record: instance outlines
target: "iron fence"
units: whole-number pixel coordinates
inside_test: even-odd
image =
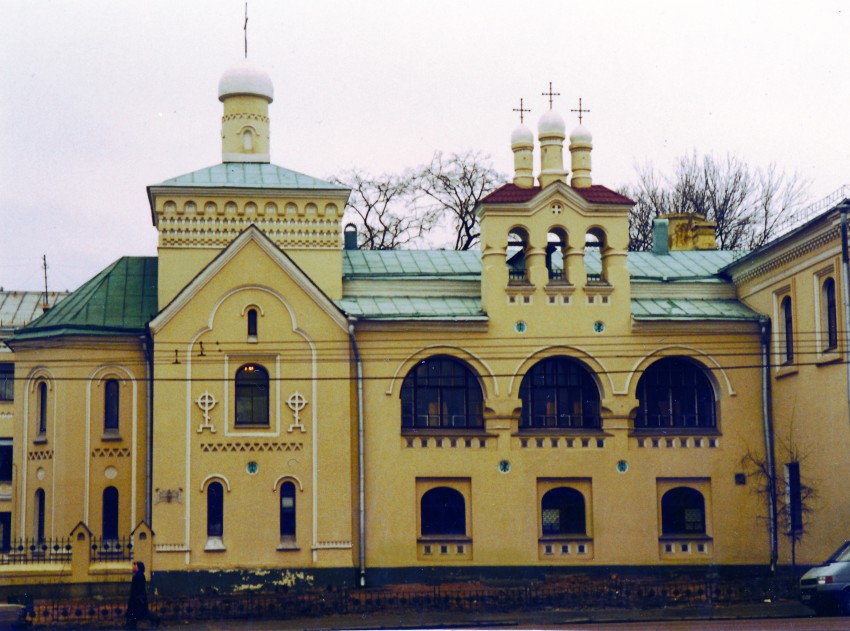
[[[114,538],[102,538],[92,537],[91,541],[89,558],[90,562],[117,561],[133,561],[133,544],[132,539],[128,537]]]
[[[71,561],[71,542],[69,538],[47,539],[35,539],[19,538],[10,540],[8,546],[0,549],[0,565],[9,565],[45,563],[62,563]]]

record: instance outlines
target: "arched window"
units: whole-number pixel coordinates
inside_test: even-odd
[[[118,539],[119,523],[119,491],[114,487],[110,486],[103,491],[102,516],[102,538],[112,540]]]
[[[296,501],[295,486],[293,482],[288,481],[281,484],[280,489],[280,534],[281,540],[294,540],[296,536]]]
[[[406,429],[431,428],[483,428],[483,397],[480,385],[474,373],[464,364],[457,360],[443,356],[438,356],[420,361],[405,377],[401,390],[402,427]]]
[[[37,393],[38,391],[38,430],[39,434],[45,434],[47,429],[48,407],[48,392],[46,382],[42,381],[38,384]]]
[[[834,278],[830,277],[823,282],[821,295],[822,325],[824,337],[824,351],[831,351],[836,349],[838,344],[837,317],[835,283]]]
[[[14,364],[10,362],[0,362],[0,401],[14,401]]]
[[[705,504],[703,496],[699,491],[688,487],[676,487],[666,492],[661,499],[662,525],[662,535],[696,535],[705,534],[706,530],[705,519]]]
[[[550,490],[543,497],[541,501],[541,518],[543,535],[586,535],[585,499],[582,493],[575,489],[567,487],[559,487]]]
[[[520,422],[520,429],[540,429],[553,428],[562,429],[597,428],[601,426],[599,389],[589,370],[578,361],[564,357],[551,357],[538,362],[525,375],[520,386],[520,397],[522,401],[522,414]]]
[[[790,296],[786,296],[781,300],[782,322],[782,338],[784,355],[783,359],[783,363],[792,363],[794,358],[793,331],[793,319],[792,302]]]
[[[568,280],[566,267],[567,263],[567,235],[566,231],[560,228],[555,228],[549,231],[547,238],[546,264],[550,281],[560,281],[567,282]]]
[[[243,149],[246,151],[253,151],[253,136],[251,130],[247,129],[243,131]]]
[[[252,308],[248,310],[247,315],[247,333],[248,337],[256,339],[257,335],[258,328],[257,324],[258,314],[257,310]]]
[[[269,375],[265,368],[257,364],[246,364],[238,369],[235,378],[236,412],[235,421],[236,425],[267,425],[269,421]]]
[[[106,381],[104,392],[104,428],[105,432],[117,432],[119,428],[119,382],[115,379],[110,379]]]
[[[421,536],[466,535],[466,520],[465,501],[461,492],[449,487],[437,487],[429,490],[422,496],[420,505],[421,527]]]
[[[39,542],[45,540],[45,493],[43,489],[40,488],[36,490],[34,500],[34,527],[33,532],[34,538]]]
[[[587,281],[588,284],[603,284],[607,282],[606,265],[604,254],[606,246],[606,236],[604,231],[599,228],[592,228],[585,234],[585,254],[584,258]]]
[[[224,496],[222,483],[216,481],[209,484],[206,490],[207,496],[207,534],[208,538],[223,538],[223,502]]]
[[[679,357],[670,357],[657,360],[645,370],[637,385],[637,394],[639,402],[639,410],[635,420],[635,427],[644,429],[665,428],[681,428],[712,429],[716,427],[716,403],[713,388],[703,369],[694,362]]]
[[[529,240],[527,232],[521,228],[514,228],[509,232],[506,250],[506,262],[508,266],[509,282],[516,283],[526,283],[529,282],[526,261],[526,252]]]

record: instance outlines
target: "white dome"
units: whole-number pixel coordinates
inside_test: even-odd
[[[511,135],[511,143],[512,147],[517,146],[533,146],[534,140],[533,133],[528,127],[523,124],[521,124],[514,129]]]
[[[570,144],[592,144],[592,135],[588,129],[580,124],[574,128],[574,129],[570,135]]]
[[[220,78],[218,88],[219,100],[223,100],[226,96],[237,95],[253,95],[262,97],[272,102],[274,94],[273,84],[269,75],[262,69],[252,64],[248,60],[244,59],[225,71]]]
[[[545,136],[554,135],[563,138],[565,135],[565,123],[562,117],[555,110],[550,109],[541,117],[538,123],[538,136]]]

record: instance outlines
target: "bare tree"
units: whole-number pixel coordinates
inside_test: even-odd
[[[637,184],[623,188],[622,192],[636,202],[630,217],[630,250],[648,250],[651,246],[652,220],[662,214],[675,213],[696,214],[716,223],[716,233],[720,249],[750,249],[760,246],[774,236],[783,217],[795,210],[806,200],[808,183],[795,174],[787,175],[772,164],[765,169],[752,169],[738,157],[728,155],[722,160],[709,154],[701,157],[694,153],[678,158],[674,178],[667,178],[659,174],[651,163],[636,166]]]
[[[400,175],[393,174],[374,177],[363,172],[352,170],[340,176],[329,178],[334,182],[351,188],[351,194],[345,210],[352,218],[358,230],[358,248],[374,250],[386,250],[399,248],[421,237],[435,225],[437,218],[432,211],[417,209],[413,174],[407,172]]]
[[[466,250],[478,243],[480,236],[479,224],[473,211],[480,200],[504,183],[505,177],[494,169],[489,157],[479,152],[469,151],[459,154],[453,153],[446,157],[438,150],[429,164],[422,167],[417,172],[415,182],[419,193],[426,201],[431,212],[451,222],[454,240],[453,250]]]

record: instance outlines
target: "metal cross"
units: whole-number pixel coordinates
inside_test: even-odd
[[[523,103],[523,97],[520,100],[520,108],[513,108],[512,111],[520,113],[520,120],[522,125],[524,122],[524,113],[529,113],[532,111],[529,109],[525,109]]]
[[[576,112],[578,113],[579,123],[581,126],[582,122],[582,117],[583,113],[590,113],[590,109],[583,109],[582,106],[582,100],[580,96],[579,101],[579,105],[578,109],[573,109],[569,110],[572,112]]]
[[[543,96],[547,96],[549,97],[549,101],[550,109],[552,109],[553,103],[553,97],[556,96],[560,96],[560,93],[557,93],[553,92],[553,89],[552,82],[549,82],[549,89],[548,93],[542,93]]]
[[[246,0],[245,7],[245,16],[243,28],[244,32],[244,53],[246,60],[247,58],[248,43],[247,36],[248,14],[248,4]]]

